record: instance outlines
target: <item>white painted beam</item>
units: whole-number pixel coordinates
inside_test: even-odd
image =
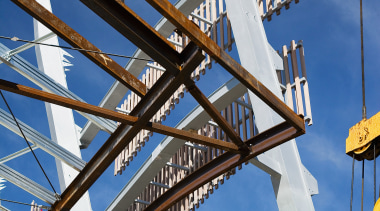
[[[248,71],[269,89],[278,97],[282,99],[281,89],[276,74],[276,63],[278,63],[274,54],[268,47],[268,43],[256,1],[248,0],[225,0],[232,26],[241,63]],[[281,175],[276,174],[271,176],[272,183],[276,197],[278,206],[280,211],[290,210],[299,211],[312,211],[314,208],[308,188],[307,181],[303,172],[302,164],[300,159],[295,140],[293,139],[265,153],[265,154],[278,162],[281,170]],[[264,131],[284,121],[282,118],[251,92],[249,92],[256,123],[259,132]]]
[[[4,60],[4,58],[0,58],[1,62],[2,61],[14,70],[22,75],[46,91],[62,96],[80,101],[85,103],[85,101],[73,93],[65,87],[57,83],[50,77],[36,67],[31,64],[20,56],[17,55],[12,56],[10,61]],[[116,123],[112,121],[92,115],[81,112],[77,112],[79,113],[91,121],[103,130],[110,133],[116,129]],[[10,49],[4,45],[0,43],[0,55],[6,56]]]
[[[52,141],[56,142],[59,145],[72,153],[81,159],[81,154],[77,135],[76,126],[72,110],[64,107],[49,103],[45,103],[46,111],[48,119],[50,132]],[[42,45],[37,45],[35,49],[39,69],[54,80],[56,84],[59,84],[67,89],[67,84],[62,55],[59,48]],[[78,172],[70,166],[56,158],[56,162],[61,192],[63,192],[71,183],[78,174]],[[73,211],[92,211],[90,199],[87,190],[71,209]],[[33,18],[35,40],[52,32],[45,26]],[[51,12],[52,10],[50,0],[37,0],[37,2]],[[53,37],[43,42],[45,43],[55,45],[59,45],[57,37]]]
[[[87,163],[81,159],[77,156],[55,143],[48,138],[42,134],[38,132],[20,120],[16,118],[28,141],[32,143],[43,150],[49,154],[62,161],[69,165],[78,171],[82,170]],[[11,115],[4,110],[0,109],[0,124],[7,128],[16,134],[22,137],[22,135]]]
[[[48,190],[42,186],[31,180],[25,176],[19,173],[13,169],[9,167],[4,164],[0,164],[0,176],[10,182],[26,191],[49,204],[53,204],[56,200],[54,193]]]

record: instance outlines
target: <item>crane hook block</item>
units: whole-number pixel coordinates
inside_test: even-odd
[[[371,160],[378,156],[380,152],[380,112],[368,119],[364,119],[359,122],[355,125],[349,129],[349,135],[346,140],[346,154],[352,157],[355,153],[355,160],[362,160],[364,159]],[[376,147],[376,152],[374,157],[374,144],[376,144],[375,149]]]

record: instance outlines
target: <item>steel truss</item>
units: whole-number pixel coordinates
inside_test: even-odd
[[[54,94],[6,81],[0,79],[0,89],[48,102],[97,116],[120,122],[121,124],[88,163],[84,167],[79,174],[61,195],[61,200],[53,202],[52,208],[56,210],[69,210],[92,185],[140,130],[148,130],[181,139],[225,150],[228,151],[197,170],[168,190],[159,198],[149,205],[148,210],[167,209],[183,197],[214,178],[274,147],[305,133],[305,126],[303,116],[295,113],[281,100],[237,62],[195,25],[181,12],[166,0],[145,0],[150,4],[191,40],[184,50],[180,53],[175,50],[174,45],[150,26],[121,1],[95,0],[80,0],[86,5],[159,64],[166,70],[149,91],[144,84],[106,55],[84,52],[83,54],[125,86],[141,97],[140,101],[130,114],[123,114],[104,108],[88,104],[77,99],[73,99]],[[205,95],[201,91],[189,76],[205,57],[202,51],[207,53],[242,84],[252,92],[286,121],[264,131],[244,142]],[[183,83],[191,94],[224,132],[232,142],[226,142],[196,134],[188,131],[161,125],[150,121],[153,116],[178,88]],[[46,26],[56,34],[74,47],[97,51],[101,51],[34,0],[12,0],[17,5]]]

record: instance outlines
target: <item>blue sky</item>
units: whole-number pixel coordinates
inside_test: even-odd
[[[326,0],[312,1],[301,0],[299,4],[292,3],[289,10],[282,10],[280,16],[274,16],[271,22],[264,21],[267,37],[274,49],[281,49],[283,45],[289,45],[291,40],[303,40],[304,43],[314,125],[307,127],[307,133],[297,139],[298,148],[303,163],[318,181],[319,194],[313,197],[315,210],[349,210],[352,159],[345,154],[345,140],[348,135],[348,129],[361,120],[361,86],[359,0],[351,1]],[[276,203],[269,176],[252,165],[246,166],[210,196],[198,210],[277,210]],[[78,1],[52,1],[53,10],[55,14],[103,51],[126,55],[132,55],[136,48]],[[364,1],[364,21],[367,114],[368,118],[380,111],[380,100],[378,92],[380,88],[379,78],[380,28],[378,24],[380,20],[379,1]],[[89,103],[97,105],[108,90],[114,80],[86,58],[77,52],[69,51],[75,58],[69,60],[75,65],[66,73],[69,89]],[[90,194],[93,210],[104,210],[112,199],[119,191],[155,146],[161,140],[162,136],[155,134],[141,153],[123,175],[114,177],[112,165],[90,189]],[[33,40],[33,26],[31,17],[8,0],[0,0],[0,36],[16,36],[22,39]],[[4,93],[17,117],[50,138],[44,103],[10,93]],[[48,188],[47,183],[30,153],[6,164]],[[22,139],[1,126],[0,158],[27,146]],[[161,16],[143,1],[127,1],[126,3],[153,26]],[[367,161],[365,172],[365,210],[373,210],[373,161]],[[1,198],[29,203],[36,198],[7,182],[7,188],[0,193]],[[56,189],[59,189],[54,159],[41,150],[36,150],[37,156],[41,159],[46,170]],[[196,105],[188,95],[181,102],[174,112],[169,116],[167,124],[173,124]],[[0,66],[1,78],[30,86],[37,87],[3,64]],[[88,161],[109,135],[101,131],[88,149],[82,151],[83,160]],[[356,163],[355,171],[354,210],[359,210],[360,204],[361,164]],[[37,67],[34,48],[19,54]],[[207,74],[198,82],[206,95],[217,87],[207,87]],[[3,206],[13,210],[28,210],[28,207],[2,202]],[[218,83],[225,81],[231,76],[218,70]],[[0,41],[11,49],[22,44],[4,40]],[[87,120],[74,113],[78,125],[83,126]],[[113,58],[123,66],[128,62],[126,58]],[[0,101],[0,108],[6,110],[4,103]],[[61,45],[68,45],[60,39]],[[379,191],[379,179],[378,177],[377,191]]]

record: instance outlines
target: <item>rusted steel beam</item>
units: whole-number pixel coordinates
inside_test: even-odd
[[[117,112],[92,105],[60,96],[36,89],[11,82],[0,79],[0,89],[25,96],[51,103],[95,115],[99,116],[130,125],[133,125],[138,119],[137,117],[131,116]],[[148,122],[143,128],[151,131],[171,136],[189,141],[214,147],[228,151],[231,151],[235,153],[239,153],[238,148],[234,144],[207,137],[186,131],[185,131],[155,123]]]
[[[210,116],[218,125],[225,133],[231,140],[232,142],[238,146],[240,150],[244,151],[245,153],[249,153],[249,151],[248,147],[242,140],[225,118],[223,118],[219,111],[214,106],[195,84],[193,80],[186,80],[185,84],[188,90],[191,94]]]
[[[138,117],[131,116],[110,110],[75,100],[54,94],[39,90],[26,86],[0,79],[0,89],[15,93],[32,98],[43,101],[59,105],[76,110],[91,114],[105,118],[125,123],[131,125],[137,121]]]
[[[236,153],[240,154],[241,152],[237,146],[235,144],[228,142],[223,141],[194,133],[192,132],[181,130],[156,123],[149,123],[143,127],[144,129],[170,136],[199,144],[201,144],[232,152],[232,153]]]
[[[61,200],[56,202],[53,206],[53,210],[69,210],[102,174],[125,147],[148,122],[151,118],[171,96],[183,82],[200,63],[204,58],[200,49],[191,43],[187,47],[181,57],[185,62],[182,69],[176,77],[167,72],[165,72],[141,101],[132,111],[130,115],[139,117],[138,121],[132,126],[128,126],[122,123],[98,151],[73,181],[61,195]]]
[[[206,164],[189,175],[179,182],[150,204],[145,210],[167,210],[174,204],[203,185],[222,174],[227,172],[241,164],[272,148],[305,133],[301,130],[297,130],[288,123],[285,122],[265,131],[245,142],[246,143],[253,143],[250,154],[245,157],[241,155],[228,152],[225,153]]]
[[[138,119],[137,117],[131,116],[117,112],[92,105],[53,94],[4,80],[0,79],[0,89],[32,98],[59,105],[69,108],[84,112],[130,125],[133,125]],[[185,131],[155,123],[149,122],[143,128],[151,131],[193,142],[206,145],[235,153],[240,153],[238,149],[234,144],[218,140],[218,139],[211,138],[187,131]]]
[[[94,51],[102,51],[87,40],[57,17],[34,0],[12,0],[13,2],[43,24],[60,37],[68,43],[74,47]],[[147,91],[146,86],[134,76],[105,54],[94,53],[85,51],[79,51],[84,55],[112,76],[141,97],[145,95]]]
[[[287,107],[285,103],[277,97],[267,88],[243,67],[232,58],[212,40],[197,27],[194,23],[189,20],[167,0],[145,0],[150,4],[165,17],[182,32],[185,34],[194,42],[207,53],[217,62],[236,78],[244,85],[255,94],[283,118],[291,123],[298,130],[305,130],[304,120]]]
[[[181,61],[179,57],[179,53],[175,50],[175,48],[166,38],[162,36],[152,27],[137,15],[120,0],[81,0],[86,6],[92,10],[138,47],[148,55],[173,74],[179,74],[176,70],[176,66],[181,65]]]

